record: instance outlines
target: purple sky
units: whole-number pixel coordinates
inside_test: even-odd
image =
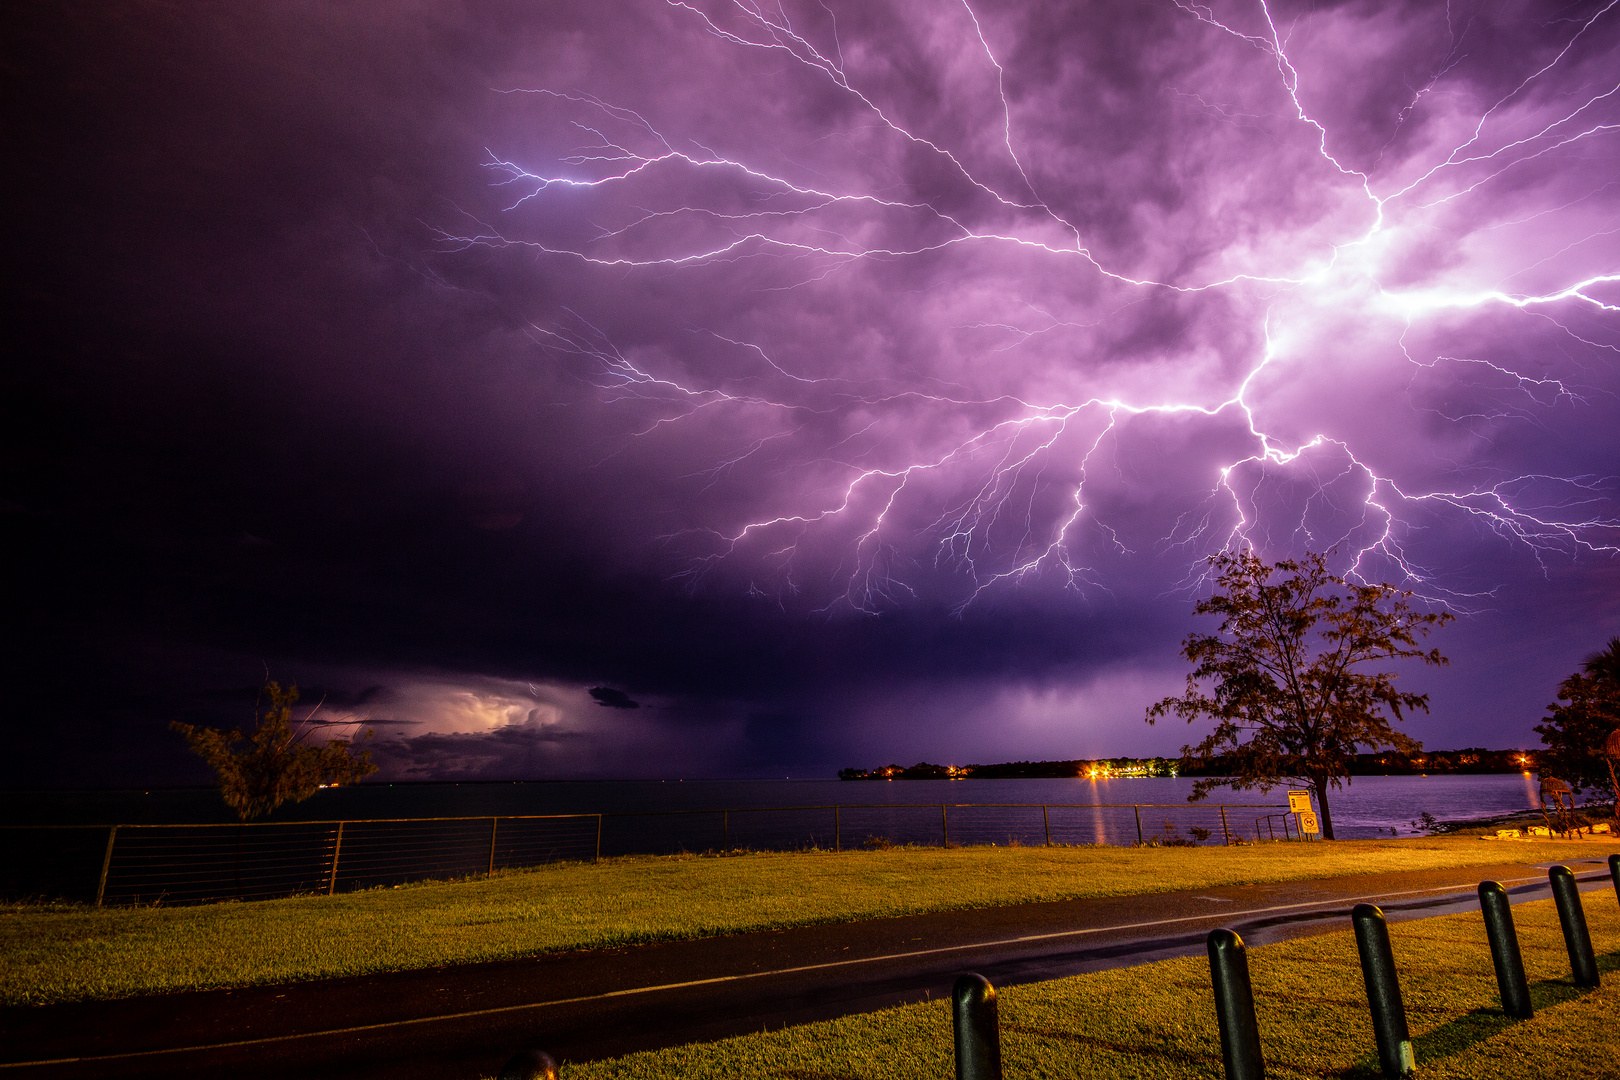
[[[16,339],[0,505],[16,580],[6,783],[202,781],[166,720],[241,721],[264,674],[300,684],[330,719],[368,718],[386,777],[828,775],[842,765],[1172,753],[1204,729],[1142,722],[1145,706],[1178,688],[1206,556],[1241,543],[1270,558],[1329,548],[1341,573],[1403,586],[1460,616],[1432,639],[1453,665],[1407,675],[1434,703],[1406,729],[1432,746],[1526,746],[1557,682],[1620,625],[1620,0],[1567,4],[1064,2],[783,4],[590,2],[33,6],[9,33],[4,77],[15,117],[8,232]]]

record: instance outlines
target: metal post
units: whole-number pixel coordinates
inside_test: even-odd
[[[498,817],[491,817],[491,826],[487,875],[492,876],[495,868],[495,858],[496,842],[498,823]]]
[[[1042,805],[1043,815],[1043,824],[1045,832],[1045,845],[1051,847],[1050,827],[1048,809],[1046,805]]]
[[[334,891],[343,834],[344,822],[339,820],[335,836],[334,848],[330,870],[328,886],[328,895],[332,895]]]
[[[1206,941],[1212,979],[1226,1080],[1264,1080],[1265,1074],[1245,947],[1239,935],[1229,929],[1221,928],[1210,932]]]
[[[835,805],[835,852],[841,852],[841,807]]]
[[[1226,846],[1230,846],[1231,842],[1231,837],[1227,822],[1226,807],[1222,804],[1220,808],[1223,831],[1223,839]]]
[[[1383,1075],[1387,1078],[1402,1078],[1415,1071],[1415,1061],[1384,914],[1376,905],[1361,903],[1352,908],[1352,918]]]
[[[1144,841],[1140,813],[1140,805],[1133,805],[1133,810],[1135,814],[1136,825],[1136,829],[1138,836],[1138,846],[1144,846]]]
[[[949,845],[948,838],[948,825],[947,810],[946,806],[941,804],[943,847],[948,849]]]
[[[1620,900],[1620,854],[1611,854],[1608,859],[1608,864],[1612,880],[1614,884],[1617,900]]]
[[[95,898],[95,907],[102,906],[113,851],[119,826],[114,825],[110,827],[102,865],[100,870]]]
[[[1600,986],[1600,979],[1577,885],[1572,872],[1567,866],[1559,865],[1550,869],[1549,876],[1571,965],[1573,980],[1576,986],[1594,988]]]
[[[952,993],[952,1007],[955,1054],[955,1073],[957,1080],[1001,1080],[1002,1075],[1000,1055],[996,992],[987,979],[975,974],[964,974],[955,982]]]
[[[1504,1012],[1511,1017],[1527,1020],[1534,1015],[1507,891],[1498,881],[1485,881],[1478,885],[1478,894],[1485,923]]]
[[[599,862],[600,860],[603,814],[597,813],[597,819],[596,842],[593,862]]]

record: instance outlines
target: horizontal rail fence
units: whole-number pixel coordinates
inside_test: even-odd
[[[150,903],[197,903],[225,898],[262,899],[321,890],[329,875],[337,826],[331,822],[255,825],[171,826],[122,826],[117,830],[98,891],[100,902],[111,905]]]
[[[747,849],[764,850],[836,849],[983,844],[1032,846],[1045,845],[1175,846],[1231,843],[1274,839],[1275,826],[1255,812],[1275,815],[1286,808],[1270,804],[851,804],[603,814],[602,855],[655,854]]]
[[[85,827],[0,827],[0,887],[7,896],[52,896],[101,904],[194,903],[233,899],[260,899],[402,884],[416,880],[464,877],[563,860],[592,861],[598,854],[600,815],[592,814],[462,818],[435,818],[199,825],[137,825]]]
[[[427,879],[461,878],[559,861],[587,861],[608,855],[747,850],[836,850],[900,846],[1019,845],[1204,845],[1275,839],[1275,818],[1282,817],[1284,838],[1290,834],[1286,817],[1276,804],[851,804],[598,814],[420,818],[198,825],[136,825],[81,827],[0,827],[0,889],[6,896],[54,896],[101,904],[197,903],[228,899],[256,899],[397,885]]]

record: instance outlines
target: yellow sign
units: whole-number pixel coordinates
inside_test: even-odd
[[[1321,832],[1316,813],[1309,811],[1303,811],[1298,814],[1299,826],[1303,834],[1316,834]]]
[[[1310,812],[1312,808],[1310,798],[1310,792],[1303,790],[1290,790],[1288,794],[1289,804],[1289,812],[1293,813]]]

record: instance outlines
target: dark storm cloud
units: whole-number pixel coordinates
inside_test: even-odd
[[[1240,536],[1270,555],[1338,544],[1341,562],[1477,614],[1457,628],[1425,739],[1521,742],[1556,678],[1615,630],[1616,312],[1580,298],[1517,305],[1614,272],[1616,13],[1585,3],[1547,20],[1529,6],[1237,4],[810,4],[773,26],[739,6],[612,4],[30,8],[9,34],[6,88],[17,118],[8,235],[21,282],[0,516],[16,556],[13,728],[35,779],[189,776],[166,720],[241,720],[264,671],[379,727],[379,758],[396,775],[608,775],[695,763],[725,773],[903,757],[1017,757],[1174,748],[1182,737],[1140,725],[1141,706],[1172,685],[1201,557]],[[1534,626],[1531,656],[1503,648]]]

